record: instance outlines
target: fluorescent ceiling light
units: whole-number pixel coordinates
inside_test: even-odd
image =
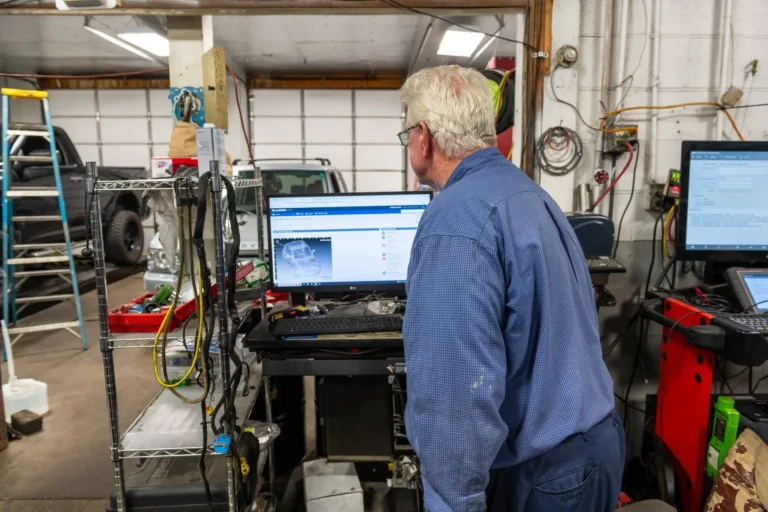
[[[118,34],[119,38],[126,41],[155,55],[161,57],[169,57],[169,42],[166,38],[154,32],[145,32],[143,33],[122,33]]]
[[[444,35],[437,52],[438,55],[462,57],[470,57],[483,39],[484,34],[476,32],[453,30],[447,30]]]
[[[84,24],[84,28],[90,32],[116,45],[141,57],[154,62],[159,62],[155,58],[136,47],[126,42],[103,31]]]

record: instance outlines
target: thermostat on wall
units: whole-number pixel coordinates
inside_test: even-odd
[[[95,9],[112,9],[121,6],[121,0],[55,0],[55,5],[58,10],[72,10]]]

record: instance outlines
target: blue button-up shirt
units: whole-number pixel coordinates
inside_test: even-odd
[[[490,470],[518,464],[550,450],[572,434],[584,432],[608,415],[614,406],[612,380],[602,359],[596,311],[587,264],[579,243],[563,212],[549,195],[492,147],[468,155],[454,171],[443,190],[426,209],[416,233],[408,273],[404,336],[407,371],[407,394],[406,427],[409,440],[421,460],[426,508],[431,512],[483,512]]]

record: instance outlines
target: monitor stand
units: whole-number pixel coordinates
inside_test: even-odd
[[[306,306],[307,302],[307,297],[306,293],[289,293],[289,301],[291,306]]]

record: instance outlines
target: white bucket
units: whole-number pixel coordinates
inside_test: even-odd
[[[28,410],[42,416],[47,413],[49,409],[47,393],[47,384],[31,379],[17,379],[8,331],[4,321],[0,319],[0,328],[8,362],[9,378],[8,383],[2,386],[2,391],[6,423],[11,423],[11,415],[24,410]]]
[[[5,421],[10,424],[10,419],[11,415],[24,410],[28,410],[37,414],[42,415],[48,412],[49,408],[47,396],[47,384],[31,379],[16,379],[2,386],[2,392],[4,401],[5,413]]]

